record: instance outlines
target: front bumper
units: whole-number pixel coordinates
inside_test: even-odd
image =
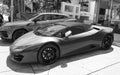
[[[12,39],[12,32],[10,31],[0,31],[0,36],[5,39]]]
[[[8,37],[7,31],[0,31],[0,35],[3,37]]]
[[[29,51],[31,52],[26,52],[14,53],[10,53],[11,60],[12,60],[18,63],[33,63],[37,62],[37,51],[33,52],[35,51]]]

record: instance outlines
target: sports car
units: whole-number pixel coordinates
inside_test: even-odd
[[[37,62],[43,64],[51,64],[55,62],[58,59],[67,55],[68,54],[73,53],[77,51],[82,52],[88,51],[94,49],[101,48],[104,50],[106,50],[110,48],[112,44],[114,38],[113,35],[113,29],[108,27],[104,27],[95,25],[91,25],[78,22],[59,22],[61,23],[57,23],[50,25],[47,26],[49,27],[39,28],[37,29],[28,33],[27,33],[16,40],[10,47],[10,55],[12,60],[17,62],[20,63],[26,63]]]
[[[0,27],[0,31],[1,37],[3,40],[12,39],[10,40],[14,41],[19,37],[26,33],[35,29],[38,27],[42,27],[47,25],[48,24],[58,22],[60,22],[72,20],[74,19],[72,18],[68,15],[60,13],[37,13],[39,14],[35,14],[34,17],[31,18],[27,20],[23,21],[19,21],[9,22],[4,24]]]

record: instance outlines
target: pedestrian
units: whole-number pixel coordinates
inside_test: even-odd
[[[0,14],[0,27],[3,23],[3,16],[4,15]]]

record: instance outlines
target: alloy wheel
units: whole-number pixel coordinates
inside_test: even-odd
[[[56,57],[56,52],[55,48],[51,47],[49,47],[45,48],[42,52],[42,58],[44,62],[48,63],[55,59]]]
[[[60,56],[59,52],[59,48],[55,45],[50,43],[48,44],[47,44],[40,48],[39,52],[38,50],[37,60],[38,58],[38,63],[42,64],[47,65],[54,63],[59,57]]]

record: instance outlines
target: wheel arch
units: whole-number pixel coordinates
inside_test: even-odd
[[[58,44],[55,42],[48,42],[44,44],[39,48],[41,48],[46,45],[48,44],[52,44],[56,46],[59,50],[59,56],[60,54],[60,48],[59,44]]]
[[[103,41],[106,36],[112,36],[112,44],[114,40],[114,36],[113,33],[105,33],[103,37],[101,42],[100,47],[101,48],[103,49],[102,46]],[[105,48],[105,50],[106,50],[106,49]]]
[[[14,33],[20,30],[23,30],[28,32],[28,30],[24,28],[19,28],[21,29],[17,29],[13,31],[12,35],[12,39],[13,39],[13,35],[16,34]]]
[[[112,36],[114,42],[114,34],[112,33],[106,33],[104,36],[104,37],[108,35]]]
[[[54,45],[58,48],[59,54],[59,58],[60,56],[60,49],[59,45],[55,42],[48,42],[46,43],[41,46],[40,47],[38,51],[37,52],[37,62],[39,62],[38,59],[39,52],[41,49],[43,47],[48,44],[50,44]]]

